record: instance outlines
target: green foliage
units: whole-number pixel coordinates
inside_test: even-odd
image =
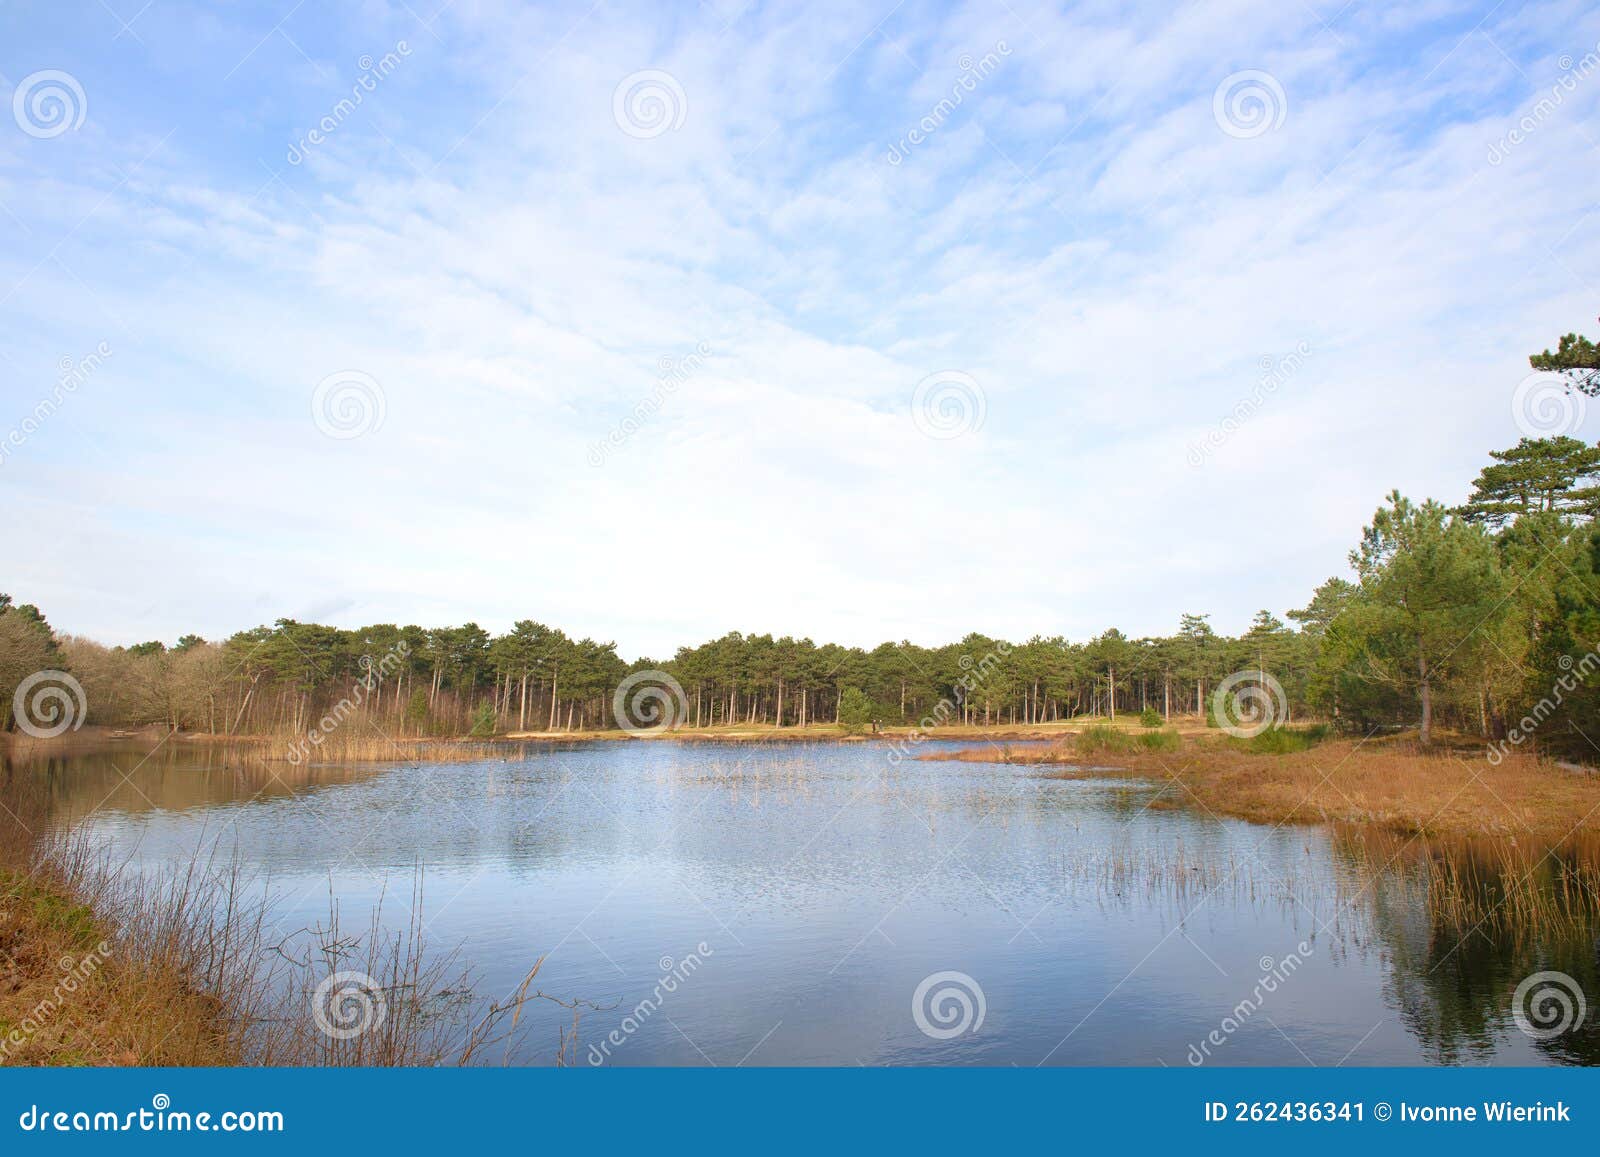
[[[1107,724],[1096,724],[1085,728],[1074,737],[1075,749],[1082,754],[1134,754],[1147,751],[1177,751],[1181,746],[1181,736],[1174,730],[1132,732]]]
[[[84,950],[93,949],[103,938],[103,933],[92,909],[39,884],[30,877],[9,870],[0,870],[0,904],[19,902],[31,911],[32,919],[41,926],[61,935],[75,947]]]
[[[1332,731],[1326,724],[1300,728],[1282,727],[1272,728],[1248,738],[1230,738],[1230,745],[1255,754],[1291,754],[1308,750],[1325,740]]]
[[[33,672],[60,667],[81,681],[92,722],[203,728],[218,732],[300,731],[345,699],[390,734],[490,735],[506,727],[595,729],[611,726],[612,694],[630,672],[661,671],[682,689],[668,696],[686,726],[833,724],[858,732],[878,719],[922,728],[961,723],[1007,726],[1136,713],[1146,735],[1094,727],[1078,740],[1083,750],[1172,750],[1178,738],[1161,727],[1168,714],[1199,717],[1215,728],[1212,703],[1218,682],[1237,671],[1265,671],[1283,687],[1289,719],[1322,718],[1361,734],[1431,721],[1493,739],[1533,718],[1538,749],[1594,759],[1586,736],[1600,736],[1600,596],[1600,448],[1560,437],[1530,440],[1494,453],[1459,510],[1390,494],[1350,556],[1356,581],[1331,577],[1286,622],[1264,609],[1238,637],[1218,633],[1205,614],[1185,613],[1170,636],[1133,638],[1114,628],[1085,643],[1036,636],[1015,645],[977,633],[936,648],[899,640],[867,649],[735,631],[659,659],[624,663],[611,642],[577,638],[528,618],[496,637],[474,623],[433,628],[385,623],[349,630],[285,619],[212,643],[194,635],[109,650],[82,639],[58,639],[38,609],[0,594],[0,711],[9,730],[14,688]],[[1567,374],[1578,389],[1600,372],[1593,343],[1569,334],[1557,352],[1533,356],[1534,367]],[[1283,728],[1252,740],[1252,750],[1286,750],[1317,741],[1313,732]],[[385,661],[380,684],[365,688],[380,658]]]
[[[1351,561],[1360,578],[1359,590],[1329,628],[1324,655],[1343,683],[1364,682],[1416,703],[1422,742],[1429,741],[1435,692],[1447,686],[1457,673],[1475,670],[1493,657],[1485,653],[1490,647],[1515,648],[1515,641],[1495,614],[1503,605],[1509,585],[1493,542],[1482,527],[1455,516],[1433,500],[1418,506],[1395,491],[1376,513]]]
[[[843,689],[838,710],[838,723],[847,734],[861,733],[872,721],[874,717],[873,705],[863,691],[854,686]]]
[[[1181,736],[1174,730],[1163,730],[1140,734],[1135,738],[1138,744],[1143,750],[1164,752],[1177,751],[1181,746]]]
[[[1539,512],[1592,517],[1600,508],[1600,447],[1592,447],[1570,436],[1538,439],[1523,438],[1514,448],[1490,453],[1495,462],[1480,472],[1469,500],[1460,511],[1469,520],[1498,527],[1515,518]]]
[[[1600,347],[1581,335],[1570,333],[1559,338],[1558,349],[1554,354],[1548,349],[1530,356],[1529,362],[1532,369],[1560,373],[1566,376],[1574,388],[1588,395],[1600,394]]]
[[[408,701],[404,715],[405,722],[412,727],[419,730],[423,729],[429,718],[428,694],[424,689],[418,688],[412,694]]]

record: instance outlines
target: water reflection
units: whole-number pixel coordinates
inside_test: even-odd
[[[350,922],[418,864],[428,872],[424,916],[434,942],[459,947],[485,1002],[510,992],[540,955],[543,991],[618,1006],[584,1021],[579,1041],[625,1037],[604,1055],[610,1064],[1187,1064],[1211,1033],[1206,1064],[1593,1064],[1600,1060],[1600,1009],[1580,1029],[1538,1042],[1515,1028],[1510,996],[1529,973],[1559,969],[1599,1000],[1592,847],[1545,859],[1357,831],[1269,828],[1152,806],[1154,790],[1116,779],[1050,780],[1025,767],[934,762],[892,766],[876,744],[719,747],[655,742],[529,746],[470,763],[289,767],[223,749],[128,750],[8,766],[7,774],[41,777],[63,822],[82,823],[138,864],[178,862],[220,838],[276,893],[285,928],[315,920],[333,890]],[[941,1040],[918,1027],[910,1000],[926,976],[956,969],[982,986],[987,1014],[978,1032]],[[546,1061],[568,1013],[531,1007],[522,1062]],[[664,970],[705,945],[703,965],[623,1033],[618,1024],[658,989]],[[1240,1016],[1241,1004],[1293,953],[1295,973]]]

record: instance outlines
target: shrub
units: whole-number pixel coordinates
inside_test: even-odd
[[[1277,727],[1262,732],[1247,739],[1237,738],[1231,740],[1232,745],[1255,754],[1290,754],[1308,750],[1328,737],[1331,729],[1323,723],[1302,728]]]
[[[870,701],[860,689],[855,687],[847,687],[842,691],[838,711],[838,723],[845,732],[851,734],[861,733],[872,721],[874,710]]]
[[[1160,712],[1151,707],[1145,707],[1140,714],[1140,723],[1144,728],[1153,729],[1161,727],[1164,722]]]
[[[1134,754],[1143,751],[1175,751],[1181,746],[1181,739],[1176,731],[1164,730],[1133,733],[1105,724],[1098,724],[1086,728],[1075,737],[1076,749],[1082,753]]]
[[[1181,738],[1175,730],[1160,730],[1147,732],[1137,736],[1138,745],[1145,750],[1154,751],[1177,751],[1181,745]]]

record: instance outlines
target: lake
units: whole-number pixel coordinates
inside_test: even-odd
[[[807,742],[737,745],[662,741],[516,746],[483,761],[263,770],[221,750],[170,744],[158,750],[77,756],[40,763],[60,811],[140,867],[185,861],[212,842],[239,859],[278,900],[274,918],[285,932],[326,920],[331,890],[346,926],[359,926],[381,896],[385,921],[404,924],[417,865],[425,872],[421,914],[432,946],[458,949],[479,1001],[509,995],[540,956],[539,990],[596,1004],[580,1020],[577,1062],[623,1065],[1184,1065],[1591,1064],[1600,1059],[1599,1011],[1578,1031],[1539,1041],[1514,1024],[1510,1004],[1519,981],[1542,968],[1562,968],[1596,994],[1594,941],[1547,946],[1534,937],[1452,936],[1440,928],[1406,859],[1381,872],[1359,835],[1316,827],[1268,828],[1175,807],[1154,786],[1114,778],[1054,779],[1033,767],[940,761],[891,763],[883,744]],[[569,1011],[538,1001],[529,1007],[510,1060],[549,1064]]]

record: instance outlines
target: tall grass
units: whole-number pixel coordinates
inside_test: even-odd
[[[386,1066],[470,1063],[520,1030],[524,1003],[553,997],[528,990],[539,969],[536,961],[518,993],[477,1015],[469,977],[452,952],[435,952],[422,934],[422,872],[415,874],[407,924],[388,929],[377,904],[366,927],[352,933],[342,925],[337,900],[330,894],[327,921],[282,932],[276,923],[274,899],[214,842],[183,864],[150,872],[114,859],[85,833],[53,827],[47,797],[35,776],[7,767],[0,782],[0,955],[11,985],[0,993],[0,1040],[14,1032],[0,1063],[27,1064]],[[93,956],[96,967],[77,984],[77,963]],[[64,997],[62,978],[71,971],[75,981]],[[559,1044],[561,1058],[570,1051],[565,1033]],[[582,1002],[560,1002],[578,1014]]]
[[[1236,749],[1247,751],[1253,754],[1291,754],[1306,751],[1326,740],[1332,731],[1325,723],[1304,727],[1274,727],[1247,738],[1230,738],[1228,743]]]
[[[1080,753],[1133,754],[1143,752],[1170,752],[1181,748],[1181,739],[1177,731],[1167,730],[1132,732],[1104,724],[1098,724],[1087,727],[1073,737],[1074,749]]]

